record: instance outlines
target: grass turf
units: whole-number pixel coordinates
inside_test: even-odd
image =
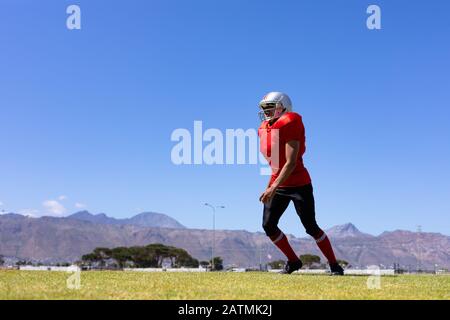
[[[81,289],[68,289],[66,280],[72,275],[64,272],[0,270],[0,299],[164,299],[238,299],[379,299],[441,299],[450,300],[450,275],[406,275],[381,277],[381,289],[368,289],[367,284],[368,276],[355,276],[333,277],[322,275],[283,275],[259,272],[243,273],[181,273],[159,272],[152,273],[109,271],[101,271],[81,272]]]

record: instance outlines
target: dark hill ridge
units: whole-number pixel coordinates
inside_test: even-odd
[[[151,227],[136,225],[140,219],[116,219],[101,215],[92,215],[78,212],[75,217],[57,218],[50,217],[32,218],[14,214],[0,215],[0,255],[45,262],[74,261],[97,247],[111,247],[141,245],[152,243],[161,243],[186,249],[191,255],[201,260],[210,259],[213,234],[211,230]],[[437,233],[399,231],[385,232],[378,236],[366,235],[350,224],[329,228],[329,236],[335,247],[336,255],[356,266],[365,266],[373,264],[391,266],[394,262],[414,269],[418,265],[433,269],[436,263],[441,267],[450,268],[450,237]],[[256,266],[271,260],[284,258],[262,232],[255,233],[239,230],[216,230],[216,243],[215,254],[223,257],[226,265],[249,266]],[[297,238],[289,235],[290,242],[298,254],[311,253],[320,255],[316,245],[311,238]],[[93,219],[97,222],[87,221],[79,217]],[[131,221],[131,224],[120,220]]]

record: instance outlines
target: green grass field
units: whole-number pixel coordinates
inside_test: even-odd
[[[323,275],[282,275],[267,273],[176,273],[163,272],[149,273],[110,271],[101,271],[81,272],[81,288],[73,290],[67,288],[67,280],[71,275],[64,272],[32,271],[10,271],[0,270],[0,299],[189,299],[374,299],[450,299],[450,275],[412,275],[390,276],[381,277],[381,289],[367,289],[367,276],[356,276],[334,277]]]

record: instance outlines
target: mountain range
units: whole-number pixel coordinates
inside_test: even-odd
[[[63,218],[48,217],[34,218],[12,213],[0,215],[0,254],[7,257],[13,257],[46,263],[63,262],[72,262],[78,260],[82,255],[90,252],[97,247],[111,247],[141,245],[152,243],[161,243],[186,249],[191,255],[200,260],[210,260],[213,240],[213,230],[188,229],[174,219],[164,214],[148,212],[126,219],[115,219],[103,214],[93,215],[85,210]],[[387,267],[397,263],[406,268],[424,268],[433,269],[436,264],[440,267],[450,268],[450,237],[437,233],[414,232],[398,230],[383,233],[377,236],[360,232],[351,222],[325,230],[334,246],[337,257],[347,261],[354,266],[383,265]],[[225,264],[246,267],[251,267],[274,260],[284,258],[262,232],[250,232],[242,230],[215,230],[215,254],[223,258]],[[310,237],[300,238],[288,235],[289,240],[298,254],[312,253],[322,257],[314,241]]]
[[[69,219],[75,219],[99,224],[122,225],[134,225],[144,227],[172,228],[187,228],[176,220],[164,214],[157,213],[151,212],[144,212],[134,216],[130,218],[122,219],[118,219],[110,217],[103,213],[98,214],[94,215],[87,211],[81,211],[68,216]]]

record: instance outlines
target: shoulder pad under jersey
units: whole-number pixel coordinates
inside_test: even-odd
[[[301,117],[298,113],[292,112],[288,112],[284,114],[275,122],[273,127],[271,128],[278,129],[279,129],[285,126],[290,123],[295,122],[301,122],[302,118]]]

